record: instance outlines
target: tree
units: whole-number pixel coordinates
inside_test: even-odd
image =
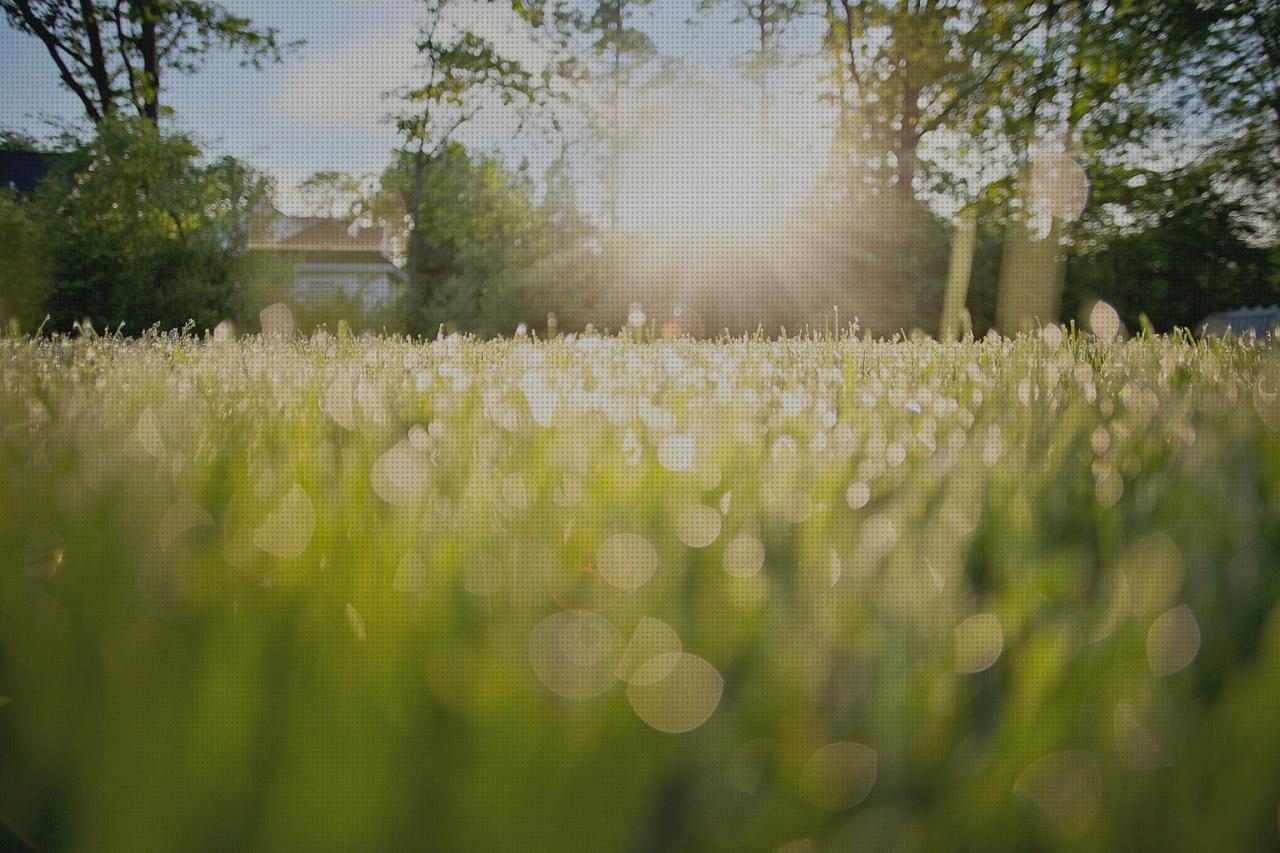
[[[967,210],[964,217],[975,217],[975,205],[998,217],[1004,234],[1002,328],[1011,331],[1034,319],[1049,320],[1056,314],[1069,222],[1084,188],[1081,162],[1093,173],[1115,166],[1158,131],[1174,126],[1175,112],[1160,105],[1158,95],[1167,95],[1187,54],[1166,13],[1155,4],[1114,3],[1103,0],[874,0],[827,0],[825,45],[833,58],[838,123],[835,152],[847,168],[856,204],[865,204],[884,187],[893,187],[902,201],[923,191]],[[957,264],[955,280],[962,280],[963,264]],[[1003,208],[984,203],[1003,198]]]
[[[605,169],[606,208],[611,233],[617,231],[621,190],[621,158],[627,142],[622,115],[622,100],[624,93],[632,84],[635,73],[652,59],[656,52],[655,46],[647,34],[628,24],[636,7],[649,4],[649,0],[599,0],[590,18],[581,25],[585,31],[596,36],[591,46],[597,58],[605,61],[604,79],[608,89],[606,118],[592,122],[605,141],[607,152],[607,165]]]
[[[1280,221],[1280,5],[1264,0],[1183,0],[1168,5],[1167,14],[1173,29],[1194,46],[1189,72],[1205,105],[1222,131],[1210,149],[1221,165],[1221,176],[1231,182],[1233,191],[1250,201],[1255,213],[1269,219],[1273,238]]]
[[[968,0],[910,0],[904,3],[887,0],[830,0],[825,4],[826,31],[824,44],[834,58],[839,152],[854,159],[853,178],[877,187],[893,186],[903,198],[914,197],[922,167],[934,181],[948,186],[951,177],[942,173],[940,164],[921,162],[921,146],[928,134],[948,130],[962,137],[978,134],[992,104],[992,84],[997,72],[1007,64],[1034,27],[1034,16],[1022,8],[1025,4],[985,3]]]
[[[1226,308],[1272,304],[1280,300],[1280,279],[1272,250],[1257,245],[1257,229],[1250,221],[1248,201],[1219,186],[1217,164],[1209,161],[1168,175],[1152,175],[1144,182],[1122,183],[1107,194],[1122,201],[1135,223],[1122,229],[1098,221],[1090,222],[1068,264],[1063,308],[1066,316],[1076,316],[1098,297],[1113,305],[1130,328],[1137,328],[1144,313],[1156,329],[1166,331],[1176,327],[1195,329],[1208,314]]]
[[[425,0],[427,20],[421,29],[417,47],[425,78],[424,82],[401,93],[409,110],[398,117],[396,123],[411,159],[413,178],[407,206],[410,223],[407,251],[407,270],[411,288],[418,288],[422,243],[422,197],[424,176],[429,162],[446,149],[454,132],[482,108],[486,95],[494,95],[506,106],[520,99],[532,102],[539,87],[533,75],[516,62],[503,57],[487,40],[469,31],[443,32],[450,29],[445,20],[445,12],[450,0]],[[541,6],[513,0],[512,7],[518,16],[536,26],[542,22]],[[421,302],[430,302],[430,293],[422,293]]]
[[[347,218],[355,216],[360,206],[360,200],[367,193],[362,179],[344,172],[330,170],[315,172],[299,183],[298,189],[308,215],[319,217]]]
[[[734,0],[738,10],[733,19],[734,23],[750,23],[755,30],[756,45],[741,64],[747,78],[760,89],[759,116],[759,131],[762,138],[766,140],[770,136],[769,117],[769,72],[782,63],[782,54],[778,43],[785,29],[803,10],[803,0]],[[720,4],[724,0],[700,0],[699,10],[706,11]]]
[[[0,189],[0,240],[7,248],[0,262],[0,329],[7,327],[30,331],[38,325],[44,315],[44,303],[52,283],[52,265],[47,246],[47,235],[39,220],[34,216],[31,203],[4,189]]]
[[[1083,207],[1087,176],[1096,185],[1106,185],[1108,173],[1126,169],[1134,151],[1178,123],[1177,99],[1166,97],[1178,90],[1189,49],[1163,9],[1145,4],[1110,3],[1105,0],[1048,0],[1028,5],[1037,31],[1033,47],[1024,46],[999,72],[992,97],[999,108],[999,129],[1014,153],[1018,208],[1009,210],[1001,277],[998,326],[1008,333],[1057,318],[1065,270],[1064,252],[1072,241],[1071,224],[1082,212],[1077,205],[1061,203],[1075,197]]]
[[[415,152],[401,152],[382,178],[379,196],[395,194],[406,207],[416,195],[421,208],[415,235],[420,255],[415,287],[404,307],[409,330],[430,335],[440,324],[484,335],[509,334],[518,323],[536,321],[550,312],[590,301],[589,293],[561,294],[554,289],[560,278],[543,274],[548,269],[560,269],[552,257],[578,241],[581,221],[554,196],[537,205],[533,199],[533,183],[523,170],[510,170],[494,157],[473,156],[458,142],[450,142],[418,169]],[[395,199],[375,197],[365,201],[369,210],[396,209]]]
[[[78,98],[88,118],[97,125],[129,108],[156,124],[163,111],[161,99],[166,72],[195,73],[206,55],[216,47],[241,52],[245,64],[257,67],[266,61],[280,61],[284,48],[275,29],[255,27],[249,19],[233,14],[218,3],[195,0],[0,0],[0,9],[13,27],[40,40],[56,67],[62,84]]]
[[[265,180],[230,157],[203,166],[198,162],[199,149],[185,136],[160,132],[147,119],[103,120],[94,139],[77,147],[36,193],[33,212],[43,228],[52,261],[53,287],[47,305],[55,329],[68,329],[72,323],[88,317],[99,329],[126,323],[134,332],[158,322],[164,328],[177,328],[191,320],[204,329],[236,314],[236,289],[232,275],[234,262],[247,250],[250,219],[265,194]]]
[[[879,303],[891,302],[898,311],[875,311],[881,332],[886,318],[903,318],[925,328],[937,327],[937,316],[947,282],[951,283],[950,319],[959,321],[969,266],[965,257],[946,258],[948,225],[929,205],[940,197],[960,208],[975,201],[983,174],[965,176],[963,156],[988,143],[993,79],[1027,37],[1030,25],[1020,4],[987,4],[977,0],[824,0],[820,13],[825,24],[822,43],[829,65],[829,88],[823,97],[836,108],[830,179],[823,188],[833,221],[847,247],[849,277],[859,281],[857,292],[843,296],[865,302],[868,281],[876,281]]]
[[[30,135],[23,132],[5,129],[0,131],[0,151],[19,152],[33,152],[39,149],[39,142]]]

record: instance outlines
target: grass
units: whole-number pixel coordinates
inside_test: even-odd
[[[1050,328],[1034,336],[957,344],[841,338],[644,343],[618,338],[413,342],[390,338],[196,340],[190,337],[9,339],[0,343],[0,814],[13,849],[122,851],[321,850],[739,851],[744,850],[1265,850],[1280,843],[1280,623],[1273,613],[1280,588],[1280,361],[1267,345],[1161,336],[1111,343]]]

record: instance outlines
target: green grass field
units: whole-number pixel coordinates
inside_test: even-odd
[[[0,848],[57,851],[1029,851],[1280,850],[1280,359],[1268,346],[1166,337],[1107,343],[1050,329],[1032,337],[950,345],[830,339],[647,343],[596,337],[546,342],[316,338],[306,341],[84,338],[0,341]]]

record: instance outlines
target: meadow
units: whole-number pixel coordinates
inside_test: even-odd
[[[1244,851],[1280,849],[1280,360],[1268,344],[1175,335],[1109,340],[1050,326],[1032,335],[955,343],[822,334],[783,340],[649,341],[636,334],[538,339],[190,336],[7,338],[0,345],[0,841],[15,850],[182,851]]]

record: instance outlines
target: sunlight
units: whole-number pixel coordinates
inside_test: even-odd
[[[705,94],[671,93],[656,113],[658,117],[642,129],[620,166],[619,223],[627,230],[689,235],[730,235],[747,244],[776,231],[791,210],[812,188],[822,161],[800,140],[763,134],[760,126],[758,100]],[[788,123],[790,128],[805,126]]]

